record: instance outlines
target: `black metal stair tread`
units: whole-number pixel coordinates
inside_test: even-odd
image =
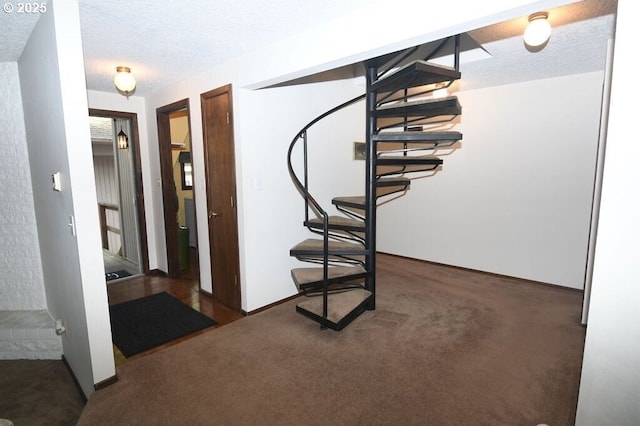
[[[355,196],[340,197],[336,197],[331,200],[331,203],[335,206],[350,209],[365,210],[367,206],[366,205],[366,198],[360,195],[353,195]],[[411,180],[407,178],[400,178],[403,182],[402,184],[398,183],[386,187],[393,190],[381,193],[377,193],[376,198],[383,197],[386,195],[390,195],[395,193],[407,189],[411,184]],[[394,186],[398,188],[393,191]]]
[[[289,253],[293,256],[311,256],[323,254],[324,246],[323,240],[319,239],[308,239],[301,242],[292,248]],[[329,254],[334,255],[357,255],[366,254],[366,251],[363,245],[358,243],[351,243],[340,241],[329,241],[328,246]]]
[[[376,198],[381,197],[405,190],[410,186],[411,180],[407,178],[381,178],[377,180],[377,187],[388,191],[379,191],[376,196]],[[351,209],[366,210],[366,198],[363,196],[345,196],[343,197],[336,197],[332,199],[332,203],[336,206]]]
[[[297,287],[303,290],[314,286],[315,285],[323,285],[324,272],[322,267],[317,267],[313,268],[296,268],[291,270],[291,273],[293,280]],[[334,266],[328,267],[328,278],[331,283],[348,281],[364,277],[367,273],[364,267],[358,265],[356,266]]]
[[[337,206],[361,209],[365,209],[366,205],[366,198],[363,196],[347,196],[343,197],[336,197],[332,199],[332,203]]]
[[[461,114],[461,107],[456,96],[436,99],[428,99],[410,102],[400,102],[381,106],[372,112],[375,117],[394,117],[417,116],[426,118],[431,117],[435,117],[441,115],[457,115]]]
[[[353,319],[353,315],[357,313],[372,295],[369,291],[362,288],[352,290],[328,295],[327,310],[327,319],[330,324],[326,324],[331,328],[338,330],[342,329],[345,325]],[[314,297],[308,297],[302,302],[297,305],[297,311],[305,314],[309,313],[312,317],[323,318],[323,299],[321,295]]]
[[[403,190],[410,186],[412,180],[402,177],[395,177],[391,178],[383,178],[377,179],[376,184],[377,187],[383,189],[391,189],[391,191],[381,191],[377,193],[376,197],[380,197]],[[332,204],[339,207],[343,207],[364,210],[366,207],[366,200],[364,196],[346,196],[342,197],[336,197],[332,199]],[[393,187],[397,187],[397,189],[393,191]]]
[[[329,216],[329,228],[331,229],[351,231],[358,232],[363,232],[365,228],[364,221],[351,218],[340,216]],[[313,218],[304,224],[317,229],[323,229],[324,223],[323,218]]]
[[[377,164],[381,166],[398,165],[439,165],[443,164],[443,160],[437,157],[428,155],[424,156],[407,156],[400,155],[396,156],[387,156],[381,157],[376,160]]]
[[[461,74],[453,68],[434,64],[420,60],[408,64],[389,75],[371,84],[370,89],[380,92],[392,92],[401,89],[409,88],[447,81],[460,79]]]
[[[462,133],[454,131],[436,132],[408,131],[406,132],[382,132],[372,136],[372,140],[377,142],[404,143],[421,143],[419,142],[434,144],[440,143],[449,144],[462,139]]]
[[[395,177],[397,178],[382,178],[377,180],[376,182],[376,186],[379,187],[386,187],[401,186],[405,187],[410,185],[411,181],[407,178],[399,178]]]

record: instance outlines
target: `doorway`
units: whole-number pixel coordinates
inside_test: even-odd
[[[100,225],[106,280],[109,282],[146,273],[148,269],[148,257],[141,169],[137,121],[137,114],[91,109],[89,111],[95,182],[100,221]]]
[[[201,99],[205,164],[207,202],[211,265],[212,288],[214,297],[223,304],[239,312],[241,311],[241,302],[237,214],[235,170],[235,158],[231,84],[202,94]]]
[[[199,281],[199,270],[195,204],[193,184],[192,150],[188,98],[157,109],[157,120],[162,182],[165,225],[165,239],[167,250],[167,274],[171,277],[191,278]]]

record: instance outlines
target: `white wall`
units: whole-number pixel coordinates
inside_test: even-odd
[[[46,14],[41,16],[18,63],[20,78],[38,233],[42,260],[47,306],[53,317],[62,319],[68,331],[62,337],[64,354],[86,396],[91,395],[94,384],[112,377],[115,373],[100,237],[96,194],[94,185],[86,87],[81,82],[85,81],[77,3],[73,1],[51,0]],[[60,171],[62,178],[62,192],[53,192],[50,175]],[[75,221],[75,233],[69,224]]]
[[[17,63],[0,63],[0,134],[4,136],[3,154],[0,158],[0,181],[3,187],[0,193],[0,269],[2,273],[0,277],[0,310],[37,310],[46,309],[44,286],[35,215],[27,148],[18,69]]]
[[[304,201],[295,188],[287,169],[287,151],[292,140],[305,125],[317,116],[340,103],[363,93],[364,88],[351,80],[256,91],[241,91],[244,106],[236,128],[242,143],[239,147],[242,164],[242,205],[242,226],[244,239],[243,266],[243,280],[248,286],[244,302],[249,311],[296,293],[289,271],[295,267],[306,266],[288,256],[290,248],[306,238],[317,238],[302,226],[304,219]],[[309,187],[313,196],[329,213],[334,212],[330,199],[337,195],[356,195],[364,192],[364,162],[353,162],[352,141],[364,141],[365,120],[364,106],[361,102],[310,128],[308,135],[309,159]],[[302,141],[296,145],[293,166],[302,181]]]
[[[463,133],[461,148],[444,157],[443,170],[434,176],[413,181],[406,196],[378,208],[378,250],[384,252],[575,288],[583,289],[599,125],[603,72],[493,87],[479,90],[456,93],[462,106],[461,122],[453,128]]]
[[[634,18],[640,14],[638,3],[630,0],[619,0],[609,118],[601,204],[590,307],[576,420],[577,426],[632,426],[640,424],[640,297],[640,279],[638,273],[638,260],[640,256],[640,201],[637,196],[640,185],[640,169],[636,161],[640,156],[640,147],[637,142],[636,110],[633,106],[637,97],[635,63],[637,55],[636,40],[640,39],[640,32]]]

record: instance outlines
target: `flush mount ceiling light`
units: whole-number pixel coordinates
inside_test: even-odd
[[[134,77],[131,73],[131,68],[123,66],[117,66],[116,69],[117,73],[114,80],[115,87],[122,93],[128,97],[134,90],[136,86],[136,82]]]
[[[548,12],[538,12],[528,16],[529,23],[524,33],[524,40],[527,45],[531,47],[536,47],[541,46],[547,42],[551,33],[551,27],[548,21]]]

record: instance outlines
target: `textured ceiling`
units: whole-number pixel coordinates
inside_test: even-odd
[[[283,39],[372,2],[372,0],[274,0],[217,0],[213,1],[191,0],[172,0],[159,2],[155,0],[111,0],[107,1],[79,0],[83,42],[88,87],[95,90],[112,91],[116,65],[125,65],[131,67],[138,82],[136,95],[143,95],[181,80],[186,76],[195,75],[211,67]]]
[[[480,44],[491,58],[463,64],[461,71],[464,78],[461,83],[464,89],[468,89],[590,72],[604,69],[608,42],[614,36],[617,1],[611,0],[586,0],[559,8],[549,10],[549,21],[553,29],[550,39],[544,48],[536,52],[529,51],[525,46],[522,37],[527,24],[527,16],[469,32],[470,36]]]
[[[213,1],[191,0],[108,0],[78,0],[88,89],[113,92],[113,78],[117,64],[131,67],[138,81],[136,95],[143,96],[238,56],[295,35],[312,27],[383,0],[285,0],[219,0]],[[471,31],[469,35],[489,54],[483,59],[462,64],[464,88],[471,89],[486,86],[593,71],[603,69],[607,40],[613,36],[616,0],[585,0],[549,11],[549,19],[554,29],[548,45],[538,53],[525,50],[521,36],[526,24],[526,17]],[[17,61],[37,19],[37,15],[0,13],[0,62]]]
[[[16,62],[20,56],[31,32],[39,17],[39,14],[22,14],[15,12],[8,12],[4,11],[0,13],[0,38],[1,42],[0,49],[0,62]]]

